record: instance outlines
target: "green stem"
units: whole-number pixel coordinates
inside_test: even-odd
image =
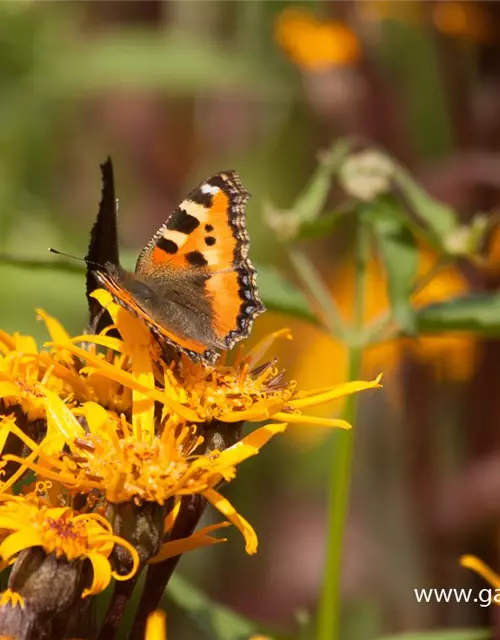
[[[349,501],[354,435],[353,431],[339,431],[333,437],[333,452],[331,470],[329,504],[329,521],[324,580],[319,606],[317,624],[316,640],[334,640],[339,637],[340,617],[340,596],[343,536]],[[363,323],[365,299],[365,278],[369,247],[368,229],[360,216],[358,220],[356,247],[356,270],[354,316],[353,339],[349,345],[349,381],[359,379],[361,370],[363,350]],[[352,424],[356,422],[358,407],[358,396],[355,394],[347,398],[344,413],[345,419]]]
[[[342,318],[335,302],[319,273],[306,254],[299,248],[290,244],[286,247],[289,258],[298,276],[307,290],[315,300],[322,313],[322,319],[327,330],[334,336],[338,338],[344,338],[347,332]]]

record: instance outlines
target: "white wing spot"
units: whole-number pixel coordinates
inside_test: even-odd
[[[213,186],[207,183],[204,183],[201,187],[200,189],[202,193],[214,195],[220,191],[220,188],[216,186]]]

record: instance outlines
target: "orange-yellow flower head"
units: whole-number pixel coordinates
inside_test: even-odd
[[[287,422],[345,428],[351,427],[345,421],[304,415],[305,408],[379,385],[377,380],[370,382],[353,382],[330,389],[301,393],[293,381],[289,382],[274,360],[263,359],[278,334],[290,337],[287,330],[266,338],[245,356],[240,351],[231,364],[222,363],[213,367],[193,363],[186,357],[167,363],[148,329],[126,310],[116,305],[106,291],[98,291],[94,295],[108,311],[121,337],[113,338],[106,335],[69,337],[54,319],[44,316],[52,337],[49,351],[42,351],[38,357],[54,364],[51,372],[64,383],[59,392],[43,387],[43,402],[40,415],[47,421],[46,436],[39,442],[24,431],[11,416],[3,419],[2,434],[17,437],[30,452],[28,457],[10,453],[3,455],[3,463],[18,463],[17,471],[4,481],[2,491],[8,491],[29,468],[39,476],[63,487],[72,496],[92,494],[93,503],[103,507],[133,502],[137,506],[147,503],[177,507],[182,496],[200,495],[213,505],[243,533],[248,553],[256,552],[257,539],[251,526],[218,491],[220,485],[233,479],[239,464],[255,454],[275,435],[285,430]],[[240,439],[240,427],[245,422],[271,422]],[[205,535],[202,540],[188,542],[189,548],[217,541]],[[173,526],[173,519],[170,515],[166,533]],[[159,555],[163,558],[168,553],[163,545]],[[224,440],[223,431],[233,434]]]
[[[275,28],[275,39],[296,65],[304,70],[313,71],[322,71],[334,67],[350,65],[357,62],[361,56],[361,49],[359,41],[353,32],[343,23],[336,21],[320,21],[305,10],[297,9],[287,9],[278,18]]]
[[[39,547],[43,549],[47,555],[53,554],[58,558],[64,558],[70,561],[88,559],[92,565],[93,577],[91,585],[82,592],[82,597],[98,593],[107,587],[112,577],[119,580],[128,579],[137,572],[139,564],[137,553],[133,547],[126,541],[113,534],[110,524],[99,514],[79,514],[68,507],[48,507],[33,499],[17,497],[3,494],[0,498],[0,528],[1,532],[0,555],[0,571],[12,563],[23,550]],[[115,545],[123,546],[131,556],[132,568],[128,575],[119,576],[113,571],[109,558]]]

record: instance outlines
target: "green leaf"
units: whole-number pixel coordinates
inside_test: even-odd
[[[416,310],[417,332],[424,334],[444,332],[473,332],[481,335],[494,336],[500,335],[500,295],[472,295],[465,297],[458,297],[442,302],[429,305]]]
[[[414,311],[410,301],[411,294],[418,266],[418,252],[414,237],[405,222],[404,217],[395,203],[387,198],[383,198],[362,207],[362,214],[366,213],[374,231],[377,239],[379,251],[386,270],[388,285],[388,292],[391,304],[392,316],[405,333],[414,333],[415,329]]]
[[[319,321],[311,310],[307,299],[302,292],[282,276],[278,271],[271,267],[262,265],[256,265],[257,273],[257,282],[260,296],[266,307],[270,310],[317,323]]]
[[[426,226],[432,234],[441,247],[445,239],[448,235],[458,224],[458,220],[456,214],[452,208],[432,198],[411,178],[410,174],[403,170],[401,167],[395,166],[394,179],[411,207],[415,213]]]
[[[276,78],[271,69],[267,71],[240,52],[216,46],[213,41],[197,39],[178,31],[155,35],[136,29],[92,39],[91,45],[68,51],[66,56],[51,60],[51,75],[44,80],[47,84],[45,88],[51,95],[79,95],[117,87],[137,89],[164,89],[173,94],[188,94],[205,90],[251,86],[254,91],[260,94],[279,96],[288,91],[287,83]]]
[[[348,154],[351,145],[348,140],[343,139],[335,143],[332,148],[320,156],[317,168],[305,188],[292,207],[293,212],[303,222],[313,221],[319,216],[325,205],[332,183],[332,178],[335,173]]]
[[[345,215],[353,212],[353,206],[346,207],[324,214],[313,220],[304,222],[300,227],[297,237],[293,240],[306,240],[320,237],[324,237],[332,233],[338,224],[343,220]]]
[[[220,640],[247,640],[251,635],[256,633],[258,628],[256,624],[233,611],[213,601],[202,592],[176,573],[171,579],[165,595],[178,606],[211,638],[216,638]]]
[[[486,629],[471,628],[469,629],[448,629],[417,632],[413,632],[381,637],[376,640],[489,640],[492,638],[492,634],[490,630]]]

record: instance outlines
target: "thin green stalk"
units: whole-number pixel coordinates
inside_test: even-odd
[[[383,312],[373,320],[371,324],[365,330],[365,337],[364,341],[366,345],[380,344],[391,340],[397,337],[400,331],[399,327],[395,326],[391,327],[393,320],[391,311],[390,309]],[[440,256],[434,263],[428,271],[420,278],[416,282],[412,291],[412,297],[417,295],[444,269],[449,266],[452,262],[449,256]]]
[[[306,254],[299,248],[290,244],[286,247],[290,261],[293,265],[296,272],[308,292],[312,295],[322,312],[322,319],[327,330],[334,336],[341,339],[346,337],[347,333],[344,323],[336,304],[319,273]]]
[[[334,435],[329,496],[329,521],[324,580],[318,612],[316,635],[317,640],[335,640],[339,637],[340,617],[340,597],[343,536],[349,501],[354,435],[352,431],[339,431]],[[369,246],[369,237],[366,225],[360,216],[358,220],[356,244],[356,270],[353,339],[349,345],[349,381],[360,378],[363,350],[363,322],[365,299],[365,280]],[[358,395],[352,395],[347,399],[344,413],[345,419],[352,424],[356,422],[358,407]]]

